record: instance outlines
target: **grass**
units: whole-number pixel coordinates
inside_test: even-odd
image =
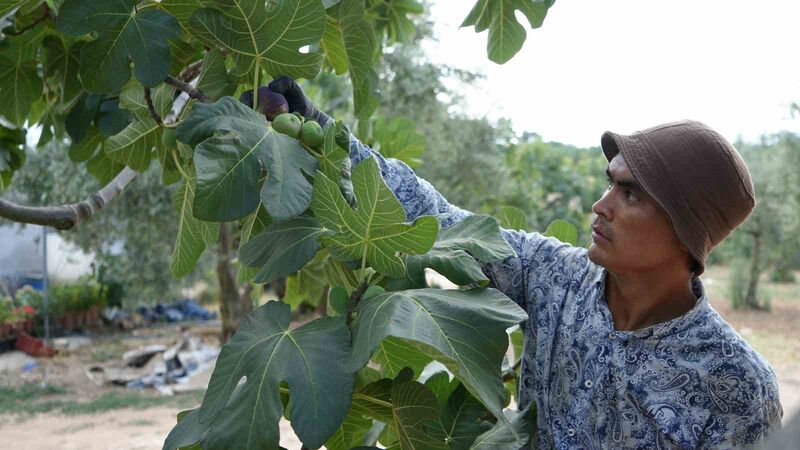
[[[143,409],[167,405],[185,409],[196,406],[201,402],[204,392],[200,391],[174,396],[158,396],[148,393],[132,391],[109,392],[89,401],[81,402],[71,399],[63,398],[70,393],[62,387],[55,385],[47,385],[43,386],[37,383],[27,383],[16,387],[0,386],[0,415],[15,415],[22,418],[36,414],[56,412],[69,415],[94,414],[124,408]]]
[[[150,420],[144,419],[136,419],[130,421],[126,423],[126,425],[135,426],[152,426],[158,424],[155,422]]]

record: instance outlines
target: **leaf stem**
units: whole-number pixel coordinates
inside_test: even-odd
[[[189,182],[190,178],[183,169],[177,154],[177,150],[172,150],[171,152],[173,159],[174,162],[178,171],[179,171],[181,175],[187,183]]]
[[[362,253],[361,270],[361,277],[362,283],[366,283],[367,281],[367,276],[365,271],[368,249],[368,240],[367,238],[367,243],[364,243],[364,249]],[[369,232],[369,228],[367,228],[367,235]]]
[[[318,159],[322,159],[323,157],[323,155],[314,150],[301,141],[300,141],[302,145],[306,148],[306,150],[314,156],[314,157]]]
[[[351,296],[351,300],[350,304],[346,313],[346,324],[349,326],[352,322],[352,316],[354,312],[356,307],[364,293],[370,285],[365,279],[358,288],[353,292]]]
[[[254,80],[253,95],[253,102],[252,109],[257,112],[258,98],[259,83],[260,65],[260,60],[257,58],[255,62]]]

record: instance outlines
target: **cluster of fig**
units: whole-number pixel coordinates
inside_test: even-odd
[[[303,144],[312,149],[317,149],[322,146],[324,139],[323,131],[320,125],[312,120],[306,120],[300,113],[289,113],[288,103],[283,95],[274,92],[263,86],[258,89],[258,101],[257,110],[266,116],[267,120],[271,121],[273,129],[278,132],[300,140]],[[240,101],[249,105],[253,105],[253,91],[246,91],[240,97]]]

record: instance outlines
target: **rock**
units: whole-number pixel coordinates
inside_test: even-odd
[[[20,351],[10,351],[5,353],[0,354],[0,373],[6,372],[7,373],[16,373],[21,372],[23,368],[27,365],[36,363],[35,358],[31,357]]]

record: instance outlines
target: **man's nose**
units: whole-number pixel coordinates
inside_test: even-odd
[[[612,210],[609,203],[609,195],[610,191],[606,190],[603,194],[592,206],[592,212],[599,216],[602,216],[605,220],[610,221],[612,220]]]

